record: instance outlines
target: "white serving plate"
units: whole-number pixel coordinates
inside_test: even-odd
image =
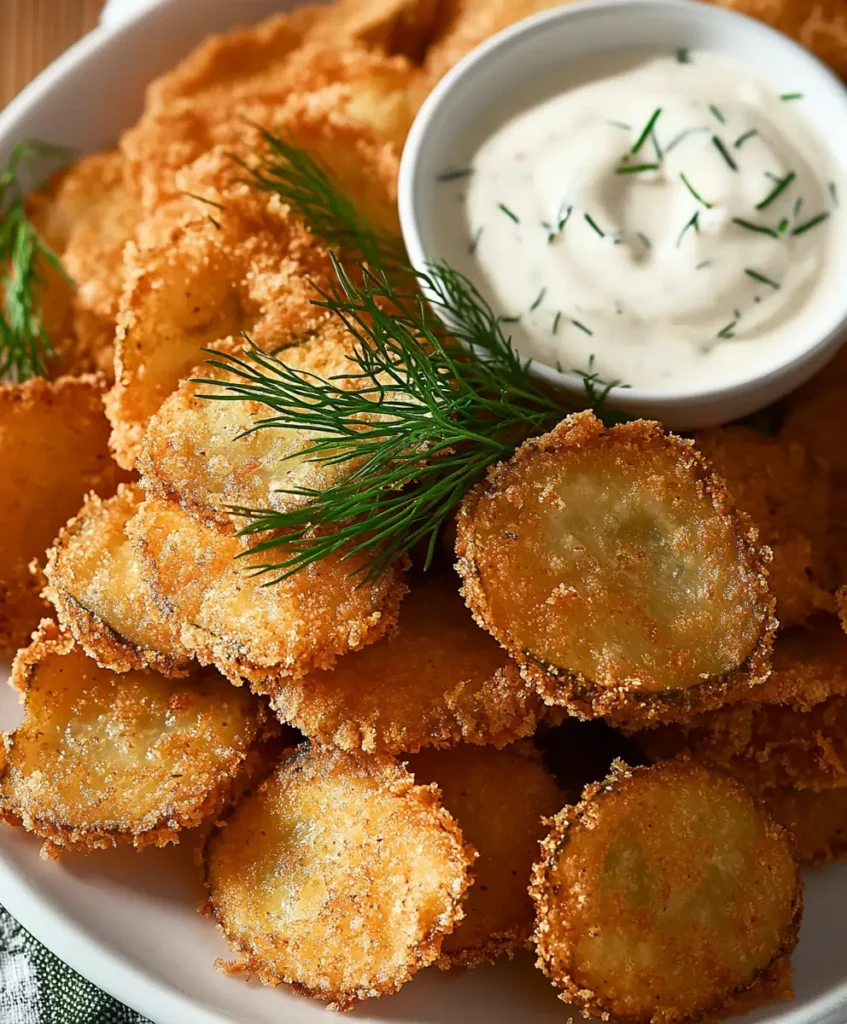
[[[213,971],[212,961],[229,953],[211,922],[195,913],[201,894],[188,846],[137,853],[121,850],[51,862],[38,858],[39,843],[19,830],[1,828],[0,833],[0,902],[39,940],[85,977],[158,1024],[312,1024],[327,1020],[321,1005],[281,989],[271,990]],[[170,66],[206,33],[250,21],[291,4],[273,0],[159,0],[131,21],[96,30],[47,69],[0,116],[0,166],[17,140],[33,136],[88,151],[109,145],[139,114],[145,82]],[[564,1024],[569,1015],[527,955],[456,977],[430,968],[395,996],[364,1005],[353,1014],[359,1021],[512,1024]],[[847,865],[807,875],[806,909],[800,944],[794,959],[797,1000],[771,1005],[736,1021],[748,1024],[846,1024],[847,1015]],[[0,685],[0,730],[12,729],[20,718],[16,693]],[[0,664],[0,684],[7,678],[7,664]]]

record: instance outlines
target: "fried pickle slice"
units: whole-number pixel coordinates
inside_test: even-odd
[[[264,586],[269,578],[252,576],[250,570],[268,561],[264,553],[241,557],[251,542],[218,525],[195,518],[176,503],[147,499],[127,525],[127,533],[134,544],[158,607],[179,622],[181,643],[203,664],[214,664],[236,684],[246,680],[260,692],[273,686],[277,676],[300,676],[316,668],[330,668],[339,657],[381,639],[395,624],[406,588],[403,570],[393,566],[377,581],[365,584],[354,573],[365,564],[366,555],[347,558],[337,555],[320,560],[295,575],[274,585]]]
[[[438,963],[444,970],[454,967],[471,968],[525,947],[533,931],[534,911],[527,887],[539,842],[546,832],[544,819],[556,813],[562,805],[562,794],[552,776],[545,770],[539,753],[531,743],[523,742],[500,749],[460,745],[449,750],[430,750],[411,756],[408,766],[419,784],[435,783],[441,792],[444,806],[456,818],[464,836],[480,854],[474,867],[474,881],[465,904],[465,917],[457,929],[445,938]]]
[[[123,295],[116,336],[116,383],[107,400],[107,411],[113,426],[112,447],[121,465],[133,466],[148,421],[183,378],[208,357],[204,350],[243,344],[239,336],[242,331],[263,351],[276,351],[331,332],[329,313],[314,306],[316,282],[326,281],[331,269],[328,251],[288,205],[235,179],[231,150],[250,157],[259,142],[255,130],[240,120],[229,123],[233,134],[229,144],[207,152],[179,178],[185,194],[158,210],[139,234],[139,245],[126,249],[127,285]],[[282,131],[297,144],[326,158],[345,187],[376,224],[393,223],[397,153],[359,125],[331,119],[331,108],[311,97],[297,99],[281,109],[266,106],[250,111],[254,122]],[[209,207],[210,201],[224,208]]]
[[[475,853],[448,812],[442,808],[436,786],[416,786],[411,775],[392,758],[303,746],[282,763],[254,794],[245,797],[225,824],[210,836],[204,856],[210,908],[232,948],[242,955],[236,964],[218,963],[226,971],[248,971],[270,986],[282,982],[344,1010],[360,1000],[394,992],[422,968],[438,959],[444,937],[463,919],[462,906]]]
[[[833,862],[843,860],[847,857],[847,787],[818,792],[785,787],[768,790],[761,795],[772,816],[794,835],[800,859],[821,868]]]
[[[274,414],[267,406],[248,400],[225,401],[209,398],[215,393],[210,386],[184,381],[151,419],[144,436],[138,464],[147,494],[177,500],[183,507],[226,523],[231,519],[230,507],[284,510],[302,505],[307,499],[288,491],[305,488],[321,491],[356,467],[355,460],[339,465],[318,462],[301,452],[305,444],[318,436],[303,429],[253,429],[257,421]],[[338,321],[322,322],[313,341],[285,349],[278,357],[287,366],[328,379],[356,371],[350,359],[352,337]],[[220,380],[227,375],[203,368],[204,376]],[[366,386],[362,380],[348,382],[350,388]]]
[[[833,616],[820,616],[807,625],[779,635],[774,646],[773,671],[767,682],[753,689],[743,702],[692,717],[688,722],[635,733],[631,738],[639,750],[652,762],[685,753],[694,759],[718,765],[758,792],[771,788],[789,786],[799,789],[823,790],[847,785],[847,638]]]
[[[828,533],[830,518],[828,473],[819,461],[808,455],[802,446],[782,438],[769,437],[744,426],[729,426],[696,433],[695,445],[723,478],[738,507],[750,517],[759,532],[760,540],[772,549],[773,558],[769,568],[770,587],[776,599],[776,614],[783,628],[800,623],[818,611],[831,611],[833,607],[832,586],[828,561]]]
[[[108,447],[108,425],[102,407],[103,381],[93,375],[50,382],[38,378],[19,384],[0,384],[0,447],[3,451],[2,498],[0,509],[0,651],[11,652],[26,644],[31,633],[50,608],[39,594],[41,584],[28,569],[32,560],[41,558],[67,520],[77,512],[87,492],[93,491],[106,498],[127,475],[110,458]]]
[[[180,642],[178,625],[157,608],[133,547],[125,532],[126,523],[136,512],[144,496],[139,486],[121,484],[115,497],[102,501],[95,493],[88,496],[82,509],[61,531],[52,549],[48,552],[45,573],[48,583],[45,593],[54,606],[60,622],[69,629],[82,649],[102,667],[119,673],[152,668],[166,676],[186,675],[190,655]]]
[[[64,300],[70,312],[74,339],[73,352],[66,353],[67,344],[59,344],[60,365],[64,373],[101,372],[111,377],[113,373],[114,334],[120,296],[123,286],[122,257],[125,244],[134,237],[142,214],[139,198],[125,179],[125,159],[118,150],[86,156],[57,175],[28,199],[28,213],[33,223],[60,258],[75,287],[70,290],[62,280],[48,279],[47,304]],[[67,336],[68,326],[51,324],[48,315],[47,331],[50,338]],[[51,334],[51,328],[62,331],[57,335]]]
[[[513,662],[490,636],[476,626],[459,596],[457,580],[433,575],[412,589],[401,605],[397,629],[379,641],[344,657],[332,670],[317,670],[297,679],[280,678],[267,688],[276,714],[314,740],[346,749],[411,754],[425,747],[448,747],[460,742],[501,746],[534,733],[545,707],[536,693],[523,681]]]
[[[791,838],[734,779],[700,765],[675,762],[632,770],[617,761],[608,779],[587,788],[580,803],[557,814],[533,874],[531,893],[536,904],[538,965],[561,991],[561,999],[579,1006],[586,1016],[612,1016],[629,1024],[673,1024],[719,1010],[734,994],[744,991],[795,947],[802,909],[802,892],[796,853]]]
[[[766,558],[746,517],[736,510],[724,487],[689,441],[664,433],[656,423],[637,421],[608,429],[588,411],[568,418],[547,435],[527,442],[464,498],[458,517],[457,551],[464,596],[477,621],[503,644],[548,703],[562,705],[580,716],[665,718],[724,701],[728,693],[746,689],[766,676],[775,621],[764,566]]]
[[[151,671],[117,674],[99,667],[76,646],[71,635],[49,620],[43,621],[31,645],[16,656],[11,682],[23,695],[25,717],[17,730],[4,736],[5,758],[0,776],[0,811],[4,819],[44,838],[47,855],[64,850],[94,850],[127,843],[139,848],[177,842],[182,831],[197,826],[224,807],[258,757],[260,745],[272,724],[258,701],[246,690],[233,687],[214,671],[201,669],[185,680],[169,680]]]

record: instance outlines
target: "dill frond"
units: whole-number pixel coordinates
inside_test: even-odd
[[[34,141],[20,142],[12,151],[7,167],[0,175],[0,291],[2,295],[2,308],[0,312],[0,378],[20,382],[35,376],[46,376],[48,363],[54,354],[53,346],[44,328],[42,316],[43,265],[48,263],[69,280],[57,255],[39,236],[27,217],[25,206],[25,194],[19,175],[23,165],[45,157],[66,159],[67,151]]]

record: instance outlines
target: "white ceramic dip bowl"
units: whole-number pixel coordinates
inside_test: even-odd
[[[582,65],[628,51],[644,56],[673,54],[681,50],[710,51],[740,60],[752,74],[780,95],[788,88],[803,94],[803,117],[809,129],[829,148],[835,168],[847,173],[847,91],[839,79],[803,47],[760,22],[718,7],[689,0],[591,0],[551,10],[516,24],[478,47],[445,76],[423,105],[407,141],[400,172],[399,209],[405,244],[414,267],[421,271],[468,246],[468,228],[464,216],[445,216],[442,191],[445,168],[466,167],[479,147],[506,119],[549,97],[559,75],[572,64]],[[696,378],[674,390],[614,387],[607,398],[608,406],[630,416],[654,417],[674,429],[685,430],[714,425],[745,416],[781,398],[813,376],[835,355],[847,334],[847,287],[814,318],[818,326],[764,371],[756,372],[740,360],[738,379],[715,386]],[[533,362],[532,372],[585,404],[585,376]]]

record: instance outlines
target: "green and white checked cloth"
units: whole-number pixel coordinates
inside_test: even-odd
[[[146,1020],[92,985],[51,953],[28,933],[12,916],[0,906],[0,1023],[5,1024],[150,1024]]]

